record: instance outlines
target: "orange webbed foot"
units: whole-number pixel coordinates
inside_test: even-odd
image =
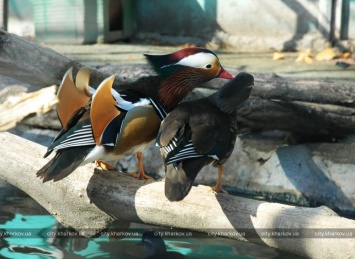
[[[116,167],[110,165],[102,161],[95,161],[95,165],[102,168],[102,169],[107,170],[117,170]]]
[[[209,187],[211,188],[213,192],[218,193],[223,193],[228,194],[228,192],[221,187],[221,186],[217,184],[214,186]]]
[[[218,167],[217,165],[218,171],[218,176],[216,185],[211,187],[212,191],[215,193],[223,193],[228,194],[228,192],[223,189],[222,186],[222,176],[223,168],[220,164]]]
[[[149,179],[153,179],[153,178],[145,174],[143,167],[143,154],[140,152],[138,152],[136,156],[137,156],[139,170],[138,173],[130,173],[131,176],[138,179],[143,180]]]
[[[142,180],[153,179],[153,178],[145,174],[144,171],[140,171],[137,173],[129,173],[130,176],[131,174],[131,176],[140,180]]]

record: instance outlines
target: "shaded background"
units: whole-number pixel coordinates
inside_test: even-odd
[[[37,40],[54,43],[85,43],[108,42],[134,38],[173,44],[184,43],[188,42],[200,45],[208,44],[219,47],[227,46],[242,51],[260,51],[273,49],[284,50],[306,49],[311,48],[320,50],[330,45],[334,45],[349,49],[354,48],[355,34],[355,0],[258,0],[254,1],[242,0],[181,0],[177,1],[151,0],[65,0],[61,1],[51,0],[0,0],[0,10],[4,14],[0,22],[0,27],[7,27],[8,31],[25,36],[36,37]],[[5,8],[6,2],[8,19],[6,19]]]

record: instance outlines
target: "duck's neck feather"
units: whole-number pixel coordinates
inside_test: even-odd
[[[162,105],[167,112],[169,112],[177,106],[187,95],[191,91],[200,84],[204,83],[206,81],[203,74],[193,70],[189,69],[182,69],[177,72],[173,74],[166,78],[159,76],[153,76],[143,77],[131,83],[125,84],[127,85],[122,85],[115,90],[120,91],[130,89],[138,91]]]
[[[162,82],[159,91],[160,102],[165,106],[168,111],[170,111],[176,107],[187,95],[191,91],[200,84],[206,81],[203,74],[199,73],[196,71],[189,69],[181,69],[181,70],[166,78]]]

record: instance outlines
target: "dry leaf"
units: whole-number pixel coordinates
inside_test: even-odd
[[[285,55],[279,52],[274,52],[273,55],[273,60],[280,60],[285,58]]]
[[[299,62],[304,62],[308,64],[312,64],[313,62],[313,57],[312,53],[310,49],[306,50],[302,50],[298,52],[299,54],[296,60],[294,61]]]
[[[309,56],[305,56],[304,61],[308,64],[313,64],[313,58]]]
[[[342,54],[341,53],[340,58],[344,59],[348,59],[351,58],[351,52],[346,52]]]
[[[333,48],[326,48],[326,49],[319,53],[316,57],[317,60],[320,61],[328,61],[334,59],[336,57],[336,53],[335,53]]]

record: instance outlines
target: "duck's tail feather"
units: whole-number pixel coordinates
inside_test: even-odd
[[[85,158],[95,146],[86,146],[84,147],[74,147],[62,150],[58,150],[54,158],[53,158],[36,173],[37,177],[42,178],[44,183],[51,180],[56,181],[63,179],[71,173],[83,162]]]
[[[187,196],[190,191],[194,181],[197,175],[204,166],[206,165],[208,158],[204,157],[199,157],[201,158],[188,159],[181,162],[181,163],[176,170],[172,164],[167,165],[166,169],[165,188],[165,195],[169,201],[178,201],[182,200]]]

